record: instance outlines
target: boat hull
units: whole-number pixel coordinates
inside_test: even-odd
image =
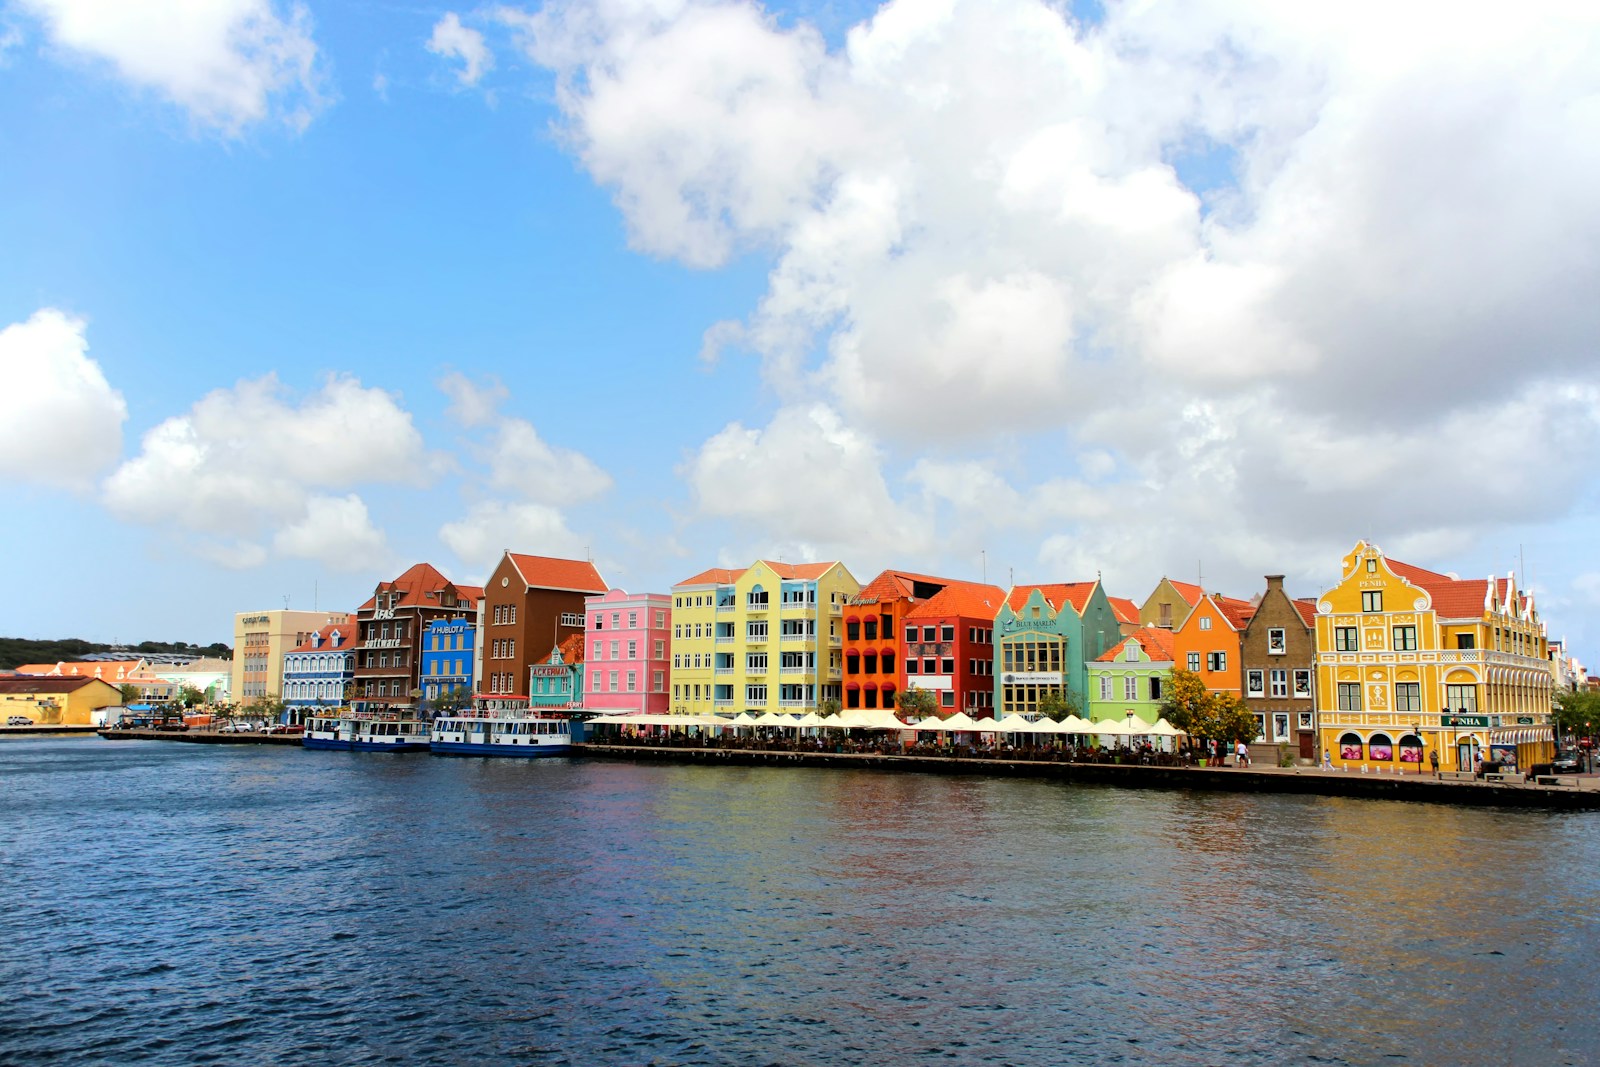
[[[450,742],[435,740],[430,745],[432,753],[446,755],[501,756],[528,758],[565,756],[570,754],[571,747],[569,743],[535,744]]]
[[[350,751],[352,745],[348,740],[333,738],[316,737],[309,735],[303,735],[301,742],[303,747],[309,749]]]

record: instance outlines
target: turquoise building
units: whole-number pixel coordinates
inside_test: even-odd
[[[1122,639],[1119,621],[1098,579],[1093,582],[1014,586],[997,614],[994,627],[995,710],[999,714],[1037,714],[1041,700],[1051,693],[1065,694],[1078,715],[1086,715],[1089,704],[1088,664]]]

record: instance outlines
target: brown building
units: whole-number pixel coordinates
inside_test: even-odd
[[[1314,710],[1315,602],[1290,599],[1283,589],[1283,575],[1266,575],[1267,589],[1240,635],[1240,653],[1243,682],[1241,696],[1257,717],[1260,743],[1292,745],[1301,759],[1316,760]]]
[[[393,580],[379,583],[372,597],[359,608],[353,701],[365,709],[413,707],[421,685],[420,666],[424,627],[435,619],[474,621],[482,589],[453,584],[430,564],[418,563]]]
[[[608,588],[593,563],[506,552],[485,586],[476,647],[482,663],[477,675],[479,702],[502,711],[528,708],[530,667],[545,662],[551,651],[574,635],[585,635],[587,597],[604,594]]]

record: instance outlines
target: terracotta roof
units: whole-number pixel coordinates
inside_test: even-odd
[[[950,583],[933,596],[915,605],[906,615],[906,619],[953,617],[993,620],[1007,595],[997,586],[959,581]]]
[[[429,598],[426,594],[430,592],[436,593],[451,583],[432,564],[418,563],[409,568],[394,580],[379,583],[373,595],[362,604],[359,610],[369,610],[375,607],[377,593],[401,593],[399,607],[431,606],[437,603],[437,598]]]
[[[0,677],[0,693],[11,694],[35,694],[71,693],[95,681],[106,681],[90,677],[38,677],[17,676],[13,677]]]
[[[1315,618],[1317,613],[1316,600],[1311,598],[1293,600],[1292,604],[1303,620],[1308,628],[1313,628],[1315,624]]]
[[[585,648],[585,634],[571,634],[558,645],[564,663],[568,665],[575,665],[583,663]]]
[[[1130,623],[1138,623],[1140,619],[1138,606],[1131,599],[1118,597],[1107,597],[1119,622]]]
[[[1443,618],[1478,618],[1483,616],[1485,600],[1489,590],[1489,579],[1459,579],[1387,558],[1385,562],[1394,573],[1429,593],[1434,611]],[[1508,579],[1496,579],[1496,595],[1502,602],[1510,595],[1510,583]],[[1523,597],[1514,608],[1521,611]]]
[[[1397,575],[1415,584],[1438,583],[1448,583],[1456,580],[1447,575],[1385,557],[1385,562],[1390,570]]]
[[[52,664],[29,664],[16,667],[17,674],[88,678],[97,678],[117,682],[129,680],[143,664],[142,660],[127,661],[64,661]],[[118,678],[119,668],[124,677]]]
[[[1236,630],[1243,629],[1255,612],[1256,606],[1250,602],[1224,596],[1220,594],[1212,594],[1210,598],[1226,621]]]
[[[1058,613],[1064,604],[1070,602],[1080,615],[1096,584],[1095,582],[1078,582],[1035,585],[1014,586],[1006,600],[1014,612],[1021,610],[1034,589],[1041,591],[1047,601]]]
[[[528,587],[602,594],[606,591],[606,584],[592,562],[529,555],[507,552],[508,557]]]
[[[1179,593],[1191,607],[1197,604],[1205,595],[1203,588],[1199,585],[1167,578],[1168,583]]]
[[[296,652],[313,652],[334,650],[345,651],[355,646],[357,633],[357,616],[350,615],[341,620],[335,619],[315,632],[291,651]],[[331,639],[331,635],[334,630],[339,630],[343,639],[338,647],[328,643]],[[321,644],[313,644],[313,639],[319,637]]]
[[[762,560],[764,564],[773,570],[780,578],[794,580],[813,580],[819,578],[836,565],[837,561],[802,564],[792,564]]]
[[[469,606],[476,606],[476,602],[480,601],[484,594],[484,588],[479,586],[455,585],[454,587],[458,595],[467,599],[473,603]]]
[[[732,569],[720,568],[712,568],[675,584],[673,587],[714,584],[721,585],[734,584],[747,568]]]
[[[1171,631],[1153,627],[1142,627],[1096,658],[1096,662],[1113,662],[1121,659],[1129,641],[1138,641],[1153,662],[1175,662]]]

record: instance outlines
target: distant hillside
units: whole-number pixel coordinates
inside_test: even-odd
[[[20,665],[78,660],[97,654],[115,654],[117,658],[134,659],[154,655],[170,655],[230,658],[233,650],[221,642],[205,646],[197,646],[182,642],[169,643],[152,641],[142,642],[135,646],[121,646],[95,643],[77,639],[41,640],[14,638],[0,638],[0,669],[13,669]]]

